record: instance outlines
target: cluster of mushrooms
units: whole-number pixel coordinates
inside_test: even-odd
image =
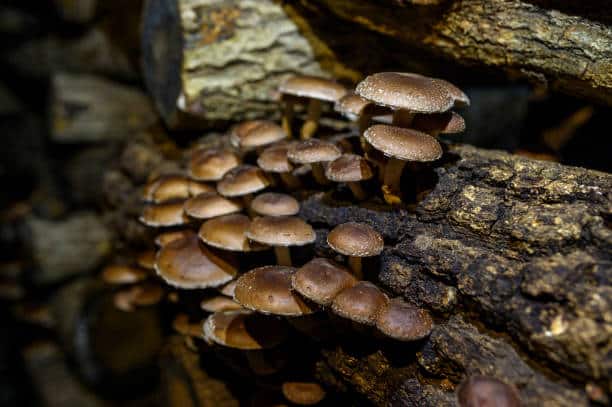
[[[162,229],[154,241],[158,251],[141,253],[134,266],[111,266],[102,273],[105,282],[129,285],[116,295],[116,306],[126,311],[158,301],[165,294],[160,285],[151,282],[150,269],[172,290],[167,298],[178,303],[183,292],[201,293],[200,309],[206,317],[202,322],[195,322],[186,314],[177,315],[173,327],[187,337],[204,339],[209,345],[243,351],[255,373],[276,372],[276,367],[262,362],[261,351],[274,349],[288,339],[288,325],[303,333],[316,335],[311,316],[327,312],[334,318],[347,319],[352,327],[399,341],[416,341],[429,336],[434,321],[428,312],[398,298],[390,298],[372,282],[363,279],[368,270],[365,258],[376,258],[384,249],[383,237],[368,224],[352,222],[338,225],[327,234],[327,244],[346,264],[325,258],[309,258],[317,236],[314,228],[300,217],[300,199],[306,191],[328,190],[331,183],[344,183],[357,201],[367,199],[374,188],[364,188],[362,183],[377,178],[381,181],[382,199],[393,206],[402,202],[400,182],[405,165],[416,167],[440,159],[443,150],[436,136],[464,131],[464,119],[450,109],[470,104],[464,92],[448,82],[415,74],[386,72],[367,76],[352,93],[335,81],[307,76],[292,77],[280,86],[282,113],[282,125],[266,120],[248,120],[233,127],[221,145],[196,147],[191,150],[183,173],[160,175],[144,187],[143,198],[146,204],[140,219],[145,225]],[[287,401],[302,405],[318,404],[325,396],[323,388],[313,381],[286,381],[281,388]],[[357,124],[349,134],[318,137],[319,120],[326,104],[332,103],[335,111]],[[304,107],[307,114],[297,137],[293,137],[295,108]],[[494,384],[485,385],[481,379],[472,385],[490,389]],[[464,389],[458,399],[470,399],[470,392]]]

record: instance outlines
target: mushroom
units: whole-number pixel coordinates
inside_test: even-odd
[[[251,224],[251,220],[246,215],[240,214],[231,214],[208,220],[201,225],[198,235],[201,240],[208,245],[224,250],[244,252],[258,251],[269,249],[267,246],[254,242],[250,242],[247,238],[246,233]]]
[[[289,266],[293,265],[292,264],[289,246],[301,246],[313,243],[316,239],[316,235],[312,227],[300,218],[291,216],[265,216],[255,218],[251,223],[246,233],[248,238],[258,243],[269,245],[274,247],[278,265]]]
[[[390,301],[388,306],[379,314],[376,322],[376,326],[380,332],[394,339],[402,341],[415,341],[426,337],[430,334],[433,327],[433,321],[430,314],[425,310],[418,308],[399,299],[395,298]]]
[[[376,321],[380,313],[386,308],[389,301],[388,297],[375,285],[367,281],[359,281],[358,283],[341,291],[333,300],[331,308],[335,314],[361,324],[369,325],[373,325]]]
[[[295,98],[308,98],[309,102],[308,106],[307,117],[301,129],[300,136],[303,139],[308,139],[316,132],[323,102],[329,102],[334,103],[339,99],[346,94],[347,91],[345,87],[331,80],[312,76],[294,76],[282,83],[279,88],[284,106],[283,119],[283,128],[288,135],[291,135],[291,122],[293,114],[293,105]]]
[[[294,290],[307,299],[319,305],[326,306],[330,305],[339,292],[356,284],[357,280],[347,269],[339,265],[328,259],[322,258],[315,258],[304,265],[295,272],[292,277],[292,286]]]
[[[328,233],[327,240],[328,245],[335,251],[341,254],[348,256],[348,263],[353,272],[358,279],[363,278],[362,265],[362,257],[368,257],[380,255],[384,247],[384,242],[382,236],[375,230],[367,224],[354,222],[349,222],[337,226]]]
[[[142,281],[147,277],[147,272],[139,268],[129,266],[119,265],[112,265],[104,268],[102,272],[102,279],[105,283],[112,284],[131,284]]]
[[[256,268],[244,274],[238,278],[234,294],[234,300],[246,308],[252,310],[262,313],[286,316],[298,316],[310,314],[314,311],[300,298],[292,292],[291,279],[296,270],[292,267],[273,265],[275,266],[265,266]]]
[[[372,117],[386,114],[390,110],[377,105],[371,101],[351,92],[339,99],[334,106],[334,110],[350,120],[359,122],[358,123],[359,134],[361,135],[370,124]]]
[[[150,204],[144,207],[142,214],[139,219],[145,225],[153,227],[163,227],[183,225],[189,223],[189,219],[184,212],[183,207],[184,201],[182,200],[167,202],[156,204]]]
[[[301,184],[300,180],[292,174],[293,169],[293,165],[289,162],[287,154],[291,143],[281,143],[270,146],[261,153],[257,159],[258,166],[263,170],[269,173],[277,174],[288,189],[297,189]]]
[[[183,230],[174,230],[161,233],[155,237],[154,242],[156,246],[160,248],[175,240],[178,240],[187,237],[193,236],[196,234],[190,229],[185,229]]]
[[[474,375],[463,381],[458,387],[456,393],[458,404],[461,407],[519,407],[522,405],[519,394],[515,386],[505,383],[497,378],[480,375]]]
[[[196,323],[190,322],[188,315],[184,314],[178,314],[174,319],[172,323],[172,327],[175,331],[184,336],[193,337],[202,337],[202,322]]]
[[[231,141],[236,147],[242,150],[260,149],[271,144],[275,143],[287,138],[287,135],[283,129],[272,121],[259,121],[259,124],[251,127],[246,131],[239,133],[235,133],[235,137]]]
[[[282,392],[286,399],[292,403],[299,405],[313,405],[319,403],[325,398],[326,392],[318,383],[310,382],[284,382],[282,385]]]
[[[238,202],[223,197],[214,192],[211,192],[198,195],[187,200],[184,204],[184,211],[189,216],[196,219],[208,219],[242,211],[242,205]]]
[[[142,252],[137,255],[136,260],[137,265],[147,270],[154,270],[155,258],[156,254],[154,250],[147,250]]]
[[[249,206],[252,199],[252,194],[268,187],[270,183],[261,169],[255,166],[249,165],[240,165],[227,172],[223,178],[217,183],[217,190],[220,195],[230,198],[243,197],[245,207]]]
[[[146,185],[143,194],[143,199],[147,202],[161,203],[181,199],[185,199],[198,193],[215,191],[208,185],[193,181],[188,178],[181,175],[163,175]]]
[[[321,185],[325,185],[329,183],[325,175],[322,163],[330,162],[341,156],[342,152],[335,144],[317,139],[311,139],[297,143],[289,148],[287,154],[289,160],[294,163],[299,164],[310,164],[312,167],[312,173],[316,181]]]
[[[446,113],[426,114],[416,114],[413,120],[412,127],[415,129],[428,134],[436,138],[440,134],[455,134],[465,131],[465,122],[462,116],[454,112],[444,112]]]
[[[234,152],[226,149],[220,149],[210,148],[197,150],[191,156],[189,163],[188,171],[191,178],[200,181],[218,181],[230,170],[240,164],[240,160]]]
[[[113,298],[113,302],[116,308],[123,311],[128,312],[134,311],[136,306],[148,306],[157,304],[163,297],[164,291],[159,285],[153,284],[145,284],[130,287],[116,293]]]
[[[238,148],[240,147],[240,140],[245,137],[247,133],[264,123],[264,120],[247,120],[234,125],[230,130],[228,136],[229,136],[229,140],[232,146]]]
[[[222,295],[233,298],[236,284],[236,280],[233,280],[223,286],[219,289],[219,291]]]
[[[201,309],[207,312],[213,313],[215,312],[226,311],[242,309],[241,305],[231,299],[224,296],[216,296],[201,301],[200,305]]]
[[[374,125],[366,130],[364,136],[371,146],[385,154],[388,158],[384,173],[383,192],[385,200],[390,204],[397,204],[401,202],[400,193],[400,184],[402,172],[407,161],[416,162],[429,162],[434,161],[440,158],[442,154],[442,148],[437,140],[433,137],[427,134],[415,130],[385,125]]]
[[[174,287],[186,289],[194,289],[220,286],[233,279],[237,272],[236,268],[215,255],[208,249],[199,243],[198,236],[194,235],[170,242],[161,248],[158,253],[155,268],[156,272],[165,282]]]
[[[359,155],[351,154],[344,154],[330,163],[325,170],[325,175],[327,179],[336,182],[345,182],[351,190],[354,196],[358,200],[363,200],[368,196],[360,184],[361,181],[367,180],[373,177],[373,172],[365,159]]]
[[[256,196],[251,203],[251,210],[259,215],[266,216],[292,216],[298,214],[300,207],[299,202],[290,195],[281,193],[268,192]]]

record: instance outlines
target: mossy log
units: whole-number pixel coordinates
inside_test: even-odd
[[[365,270],[367,275],[391,293],[432,311],[438,319],[430,338],[418,344],[394,345],[395,352],[388,352],[384,340],[367,350],[342,345],[322,351],[323,358],[318,365],[319,379],[337,388],[361,393],[376,405],[452,406],[454,402],[452,389],[464,376],[478,373],[492,375],[516,384],[526,406],[588,406],[588,393],[596,389],[604,392],[612,390],[612,231],[609,224],[612,213],[612,175],[463,146],[451,146],[447,154],[453,160],[436,167],[437,181],[434,188],[414,210],[391,210],[371,204],[355,206],[353,202],[338,200],[338,192],[314,195],[302,204],[301,216],[318,226],[318,255],[334,256],[325,243],[326,231],[335,225],[349,221],[367,222],[384,235],[386,247],[377,266]]]

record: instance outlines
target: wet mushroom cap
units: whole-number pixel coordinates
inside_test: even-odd
[[[207,219],[242,211],[242,205],[238,202],[226,198],[219,195],[216,192],[200,194],[187,200],[184,204],[184,209],[187,215],[193,218],[200,219]]]
[[[223,346],[244,350],[251,350],[266,349],[274,347],[283,342],[287,336],[287,329],[285,324],[280,320],[255,314],[247,310],[236,310],[232,311],[217,312],[209,316],[203,324],[203,331],[205,339],[209,340]]]
[[[505,383],[497,378],[479,375],[470,376],[460,384],[457,389],[457,400],[460,407],[518,407],[522,405],[519,394],[516,388],[512,385]]]
[[[364,132],[365,139],[377,150],[381,151],[387,156],[406,161],[427,162],[434,161],[440,158],[443,152],[441,145],[435,138],[425,133],[415,130],[386,125],[377,124],[370,127]]]
[[[248,120],[237,124],[230,129],[229,134],[229,139],[231,144],[235,147],[240,147],[240,143],[241,139],[245,137],[250,131],[266,122],[263,120]]]
[[[201,309],[207,312],[215,312],[235,310],[242,309],[242,306],[231,299],[224,296],[218,296],[210,298],[201,301],[200,305]]]
[[[282,385],[282,392],[286,399],[294,404],[303,405],[313,405],[318,403],[325,398],[326,392],[319,384],[311,382],[284,382]]]
[[[257,243],[250,242],[247,238],[246,232],[251,224],[251,221],[248,216],[241,214],[231,214],[207,220],[201,226],[198,235],[203,242],[209,245],[220,249],[227,250],[245,252],[269,249],[265,246]]]
[[[316,234],[311,226],[299,217],[289,216],[265,216],[263,217],[258,217],[252,220],[246,234],[248,238],[256,242],[266,244],[273,246],[300,246],[312,243],[316,240]]]
[[[257,167],[249,165],[241,165],[229,171],[217,184],[217,190],[220,195],[227,197],[237,197],[257,192],[265,188],[269,185],[269,181],[261,169]]]
[[[309,314],[313,312],[299,297],[292,292],[291,279],[296,270],[295,268],[283,266],[264,266],[252,270],[242,275],[237,281],[234,296],[234,300],[246,308],[263,313],[269,313],[277,315],[294,316]]]
[[[226,283],[235,277],[237,269],[216,256],[200,243],[196,234],[192,236],[173,241],[162,247],[158,253],[155,268],[158,275],[169,285],[180,288],[189,289],[216,287]]]
[[[299,202],[290,195],[281,193],[268,192],[256,196],[251,203],[251,209],[260,215],[267,216],[290,216],[295,215],[299,212],[300,208]]]
[[[237,155],[231,151],[219,149],[207,149],[194,152],[189,163],[189,174],[193,179],[203,181],[218,181],[230,170],[241,163]]]
[[[155,178],[147,183],[144,188],[142,197],[145,202],[154,202],[158,203],[175,198],[184,198],[188,197],[188,179],[182,175],[172,174],[166,174]]]
[[[119,265],[113,265],[105,267],[102,273],[102,277],[103,281],[109,284],[130,284],[138,282],[144,280],[147,276],[147,272],[139,268],[129,266]]]
[[[402,341],[412,341],[421,339],[426,337],[430,334],[433,327],[433,321],[430,314],[425,310],[418,308],[399,299],[394,299],[389,302],[388,307],[379,314],[376,323],[376,327],[384,334],[392,338]]]
[[[361,156],[353,154],[344,154],[330,163],[325,170],[325,176],[330,180],[336,182],[357,182],[367,180],[372,178],[373,174],[372,170],[367,161]]]
[[[264,121],[258,126],[256,126],[244,134],[245,135],[239,139],[239,148],[256,148],[272,144],[287,138],[287,135],[282,128],[273,122]]]
[[[161,233],[155,237],[155,245],[160,248],[173,241],[187,237],[195,236],[195,232],[189,229],[185,229],[183,230],[177,230],[169,231]]]
[[[372,283],[365,281],[360,281],[352,287],[344,289],[335,297],[332,303],[332,309],[334,313],[340,316],[362,324],[374,324],[378,316],[386,307],[389,301],[387,296],[377,287]]]
[[[184,200],[167,202],[156,204],[151,204],[144,207],[142,214],[139,219],[145,225],[153,227],[162,227],[183,225],[189,223],[189,219],[186,215],[183,209]]]
[[[365,257],[376,256],[380,254],[384,247],[384,242],[382,236],[374,229],[367,224],[354,222],[349,222],[337,226],[328,234],[327,241],[331,248],[337,252],[347,256],[360,257]]]
[[[324,101],[334,102],[336,101],[346,94],[347,91],[345,87],[332,80],[313,76],[300,75],[291,77],[282,83],[279,87],[279,91],[283,94],[300,97],[316,99]]]
[[[338,294],[339,292],[356,284],[357,280],[347,269],[330,260],[323,258],[316,258],[303,265],[292,277],[292,286],[294,290],[307,299],[319,305],[328,306]]]
[[[427,133],[435,131],[441,134],[454,134],[464,132],[466,127],[463,117],[454,112],[444,112],[446,113],[426,114],[417,114],[414,118],[411,127],[422,132]]]
[[[334,160],[340,156],[342,152],[335,144],[317,139],[308,139],[292,145],[288,150],[287,155],[289,160],[294,163],[301,164],[309,164],[330,161]]]
[[[259,156],[257,160],[258,167],[267,172],[278,173],[291,172],[294,168],[288,159],[288,151],[290,144],[285,144],[281,146],[274,145],[264,150]]]

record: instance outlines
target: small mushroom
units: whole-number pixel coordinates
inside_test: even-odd
[[[330,260],[323,258],[315,258],[304,265],[295,272],[292,277],[292,286],[294,290],[307,299],[319,305],[326,306],[330,305],[339,292],[356,284],[357,280],[347,269]]]
[[[156,254],[154,250],[147,250],[142,252],[137,255],[136,260],[137,265],[147,270],[154,270],[155,258]]]
[[[359,122],[358,123],[359,132],[361,135],[370,124],[372,117],[387,114],[390,110],[377,105],[371,101],[351,92],[339,99],[334,106],[334,110],[350,120]]]
[[[202,322],[194,323],[189,320],[189,316],[185,314],[178,314],[174,319],[172,323],[172,328],[178,333],[184,336],[192,337],[196,338],[201,337],[202,333]]]
[[[291,216],[295,215],[299,212],[300,206],[298,201],[290,195],[281,193],[268,192],[256,196],[251,203],[251,207],[252,211],[259,215],[266,216]]]
[[[250,242],[247,238],[247,231],[251,225],[251,221],[246,215],[240,214],[231,214],[208,220],[202,224],[198,234],[199,238],[208,245],[224,250],[244,252],[257,251],[269,249],[267,246],[254,242]]]
[[[236,154],[230,150],[209,148],[205,149],[196,150],[192,155],[189,162],[189,176],[193,179],[200,181],[218,181],[230,170],[240,164],[240,160]]]
[[[210,192],[208,193],[200,194],[185,201],[184,206],[185,213],[189,216],[196,219],[207,219],[230,214],[242,211],[242,205],[238,202],[221,196],[214,192]]]
[[[334,298],[331,308],[335,314],[361,324],[372,325],[376,322],[379,314],[386,308],[389,301],[388,297],[375,285],[367,281],[360,281],[353,286],[343,290]]]
[[[261,169],[251,165],[241,165],[234,168],[227,173],[217,185],[217,190],[220,195],[229,198],[234,198],[239,197],[243,198],[245,207],[249,206],[252,199],[252,194],[268,187],[270,183]]]
[[[146,271],[136,267],[120,265],[112,265],[104,268],[102,272],[102,279],[105,283],[112,284],[131,284],[142,281],[148,276]]]
[[[236,133],[236,137],[232,138],[232,144],[241,149],[242,150],[260,149],[271,144],[276,143],[288,137],[284,130],[279,126],[273,122],[269,121],[259,121],[259,124],[251,127],[246,131],[241,132],[240,134]]]
[[[347,184],[351,190],[354,196],[358,200],[363,200],[368,196],[360,184],[360,182],[370,179],[374,175],[366,160],[361,156],[353,154],[344,154],[330,163],[325,170],[325,175],[327,179],[336,182],[342,182]]]
[[[312,173],[316,181],[321,185],[325,185],[329,183],[325,175],[323,164],[334,160],[341,156],[342,152],[335,144],[317,139],[311,139],[297,143],[289,148],[287,155],[290,161],[297,164],[310,164],[312,167]]]
[[[388,306],[379,315],[376,321],[376,326],[383,334],[400,341],[415,341],[426,337],[430,334],[433,327],[433,321],[430,314],[425,310],[416,307],[401,300],[396,298],[391,300]]]
[[[144,188],[143,199],[147,202],[161,203],[181,199],[185,199],[198,193],[205,192],[211,192],[215,190],[207,185],[193,181],[186,177],[181,175],[164,175],[151,182]]]
[[[349,222],[337,226],[328,233],[327,242],[333,250],[348,257],[348,262],[353,272],[359,280],[363,277],[361,257],[370,257],[379,255],[384,248],[384,242],[382,236],[375,230],[367,224],[354,222]]]
[[[207,312],[213,313],[215,312],[226,311],[242,309],[242,306],[230,298],[223,296],[216,296],[201,301],[200,305],[201,309]]]
[[[316,235],[312,227],[300,218],[291,216],[265,216],[255,218],[251,223],[246,233],[247,238],[258,243],[269,245],[274,247],[278,265],[291,266],[292,264],[289,246],[302,246],[313,243],[316,239]]]
[[[383,153],[388,157],[388,161],[385,167],[383,191],[385,199],[389,204],[397,204],[401,202],[400,193],[400,182],[403,169],[407,162],[430,162],[439,159],[442,155],[442,148],[437,140],[433,137],[429,135],[415,130],[385,125],[374,125],[366,130],[364,136],[370,145]]]
[[[301,186],[300,180],[292,174],[294,167],[289,161],[287,155],[289,147],[293,144],[290,143],[274,144],[266,149],[259,155],[257,162],[258,166],[263,170],[269,173],[277,174],[288,189],[296,189]]]
[[[456,394],[459,407],[519,407],[522,405],[519,394],[515,386],[504,382],[496,378],[487,376],[477,375],[469,377],[458,386]]]
[[[313,405],[319,403],[325,398],[326,392],[318,383],[310,382],[284,382],[282,385],[282,392],[286,399],[292,403],[299,405]]]
[[[183,209],[184,200],[179,200],[177,201],[165,202],[163,203],[146,205],[143,209],[142,214],[139,219],[145,225],[153,227],[163,227],[184,225],[189,223],[189,219],[186,215]]]
[[[463,117],[454,112],[444,112],[446,113],[426,114],[416,114],[413,120],[412,127],[415,129],[428,134],[436,138],[440,134],[456,134],[465,131],[466,126]]]
[[[174,230],[161,233],[155,237],[154,241],[156,246],[160,248],[173,241],[188,237],[194,236],[196,234],[192,230],[188,229],[182,230]]]
[[[230,130],[228,136],[229,136],[229,140],[232,146],[238,148],[240,147],[240,140],[246,136],[249,132],[259,126],[265,122],[264,120],[247,120],[234,125]]]
[[[244,274],[238,278],[234,294],[234,300],[244,307],[261,313],[288,316],[298,316],[310,314],[314,311],[309,306],[305,304],[301,298],[293,293],[291,283],[291,279],[296,270],[295,268],[282,266],[264,266],[252,270]]]
[[[282,83],[279,88],[284,106],[283,121],[283,128],[288,135],[291,135],[291,122],[293,115],[293,104],[296,98],[305,98],[309,99],[307,117],[305,122],[302,127],[300,137],[303,139],[309,139],[316,131],[322,107],[322,102],[329,102],[334,103],[339,99],[346,94],[347,91],[345,87],[333,81],[319,77],[309,76],[294,76]]]
[[[159,285],[153,284],[144,284],[142,285],[132,286],[119,292],[115,293],[113,300],[115,307],[120,310],[127,312],[132,312],[138,306],[147,306],[154,305],[160,302],[163,297],[164,293],[163,289]]]

